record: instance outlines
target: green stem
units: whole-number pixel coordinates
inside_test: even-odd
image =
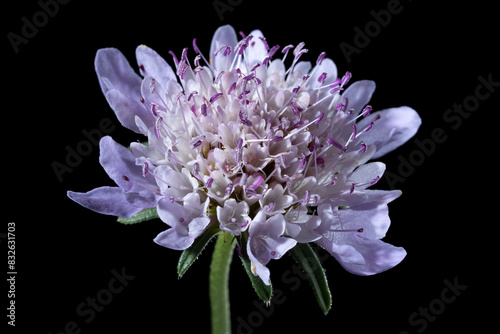
[[[222,232],[218,237],[213,254],[212,259],[209,278],[209,290],[211,309],[212,334],[231,334],[231,328],[230,309],[228,284],[229,278],[229,268],[232,260],[233,252],[236,242],[231,243],[229,239],[225,241]]]

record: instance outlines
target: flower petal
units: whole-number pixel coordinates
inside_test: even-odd
[[[133,153],[123,146],[117,143],[109,136],[105,136],[100,141],[100,154],[99,161],[107,173],[115,182],[121,188],[127,191],[142,191],[148,189],[157,188],[156,183],[151,175],[143,177],[141,168],[136,165],[136,159]],[[145,184],[152,186],[150,187],[145,187]]]
[[[216,70],[217,75],[224,68],[225,64],[230,64],[233,60],[235,55],[234,51],[235,47],[238,42],[236,33],[234,29],[231,25],[225,25],[218,28],[214,34],[211,44],[210,51],[210,62]],[[217,56],[214,55],[219,49],[223,45],[231,47],[232,51],[228,56],[223,56],[223,52],[219,52]]]
[[[329,58],[324,58],[320,65],[316,65],[311,71],[312,75],[308,80],[311,88],[315,88],[331,83],[337,79],[338,72],[337,67],[333,60]],[[318,78],[323,74],[321,73],[326,73],[327,77],[323,83],[318,82]],[[320,92],[320,96],[326,95],[328,92]]]
[[[139,100],[135,101],[130,96],[124,95],[119,89],[110,89],[105,95],[107,101],[115,113],[118,119],[123,126],[137,133],[141,133],[141,131],[137,125],[136,121],[136,117],[139,117],[148,128],[154,125],[154,116],[146,109],[144,105],[139,102]]]
[[[138,74],[136,74],[123,54],[118,49],[112,48],[105,48],[97,50],[95,61],[95,68],[103,94],[105,94],[112,89],[116,89],[133,100],[138,102],[140,99],[140,86],[142,80]]]
[[[381,162],[374,162],[366,164],[357,167],[356,169],[349,178],[348,182],[355,182],[357,190],[366,188],[376,183],[382,176],[386,168],[385,164]]]
[[[136,56],[137,60],[141,73],[144,77],[149,76],[153,77],[157,81],[159,82],[161,86],[166,88],[169,80],[177,81],[177,78],[173,70],[169,64],[156,52],[152,49],[145,45],[141,45],[136,48]]]
[[[70,191],[66,192],[68,197],[77,203],[95,212],[103,214],[127,218],[140,211],[146,208],[142,205],[136,206],[138,204],[137,197],[134,205],[127,199],[127,193],[118,187],[99,187],[101,188],[96,188],[86,193],[82,193]],[[141,204],[146,203],[143,200]]]
[[[261,63],[268,53],[266,44],[263,33],[259,30],[255,30],[250,33],[253,37],[250,41],[250,46],[249,44],[247,48],[245,54],[245,58],[249,63],[250,68],[257,63]]]
[[[250,224],[248,241],[247,246],[247,252],[250,259],[254,264],[256,271],[266,285],[270,285],[269,275],[270,276],[269,270],[264,266],[272,259],[280,259],[285,253],[296,245],[297,241],[293,239],[282,236],[285,230],[286,225],[283,215],[279,214],[273,216],[266,221],[266,215],[263,211],[259,211],[254,219]]]
[[[409,107],[403,106],[404,107],[386,109],[372,114],[370,117],[366,117],[357,124],[358,129],[362,129],[369,125],[374,120],[374,126],[368,131],[362,134],[359,138],[367,145],[372,144],[376,146],[377,150],[371,159],[375,159],[382,156],[398,147],[414,136],[421,124],[421,119],[415,110]]]
[[[337,258],[340,264],[348,271],[354,274],[361,275],[373,275],[387,270],[397,265],[403,260],[407,253],[405,249],[401,247],[397,247],[379,240],[365,240],[361,238],[355,238],[357,241],[354,247],[364,259],[364,264],[351,261],[346,261],[345,258]]]
[[[161,232],[152,240],[159,245],[170,249],[177,250],[184,250],[190,247],[194,241],[194,239],[186,235],[180,235],[174,228],[170,228],[165,231]]]
[[[349,117],[356,117],[361,111],[363,107],[367,105],[371,98],[376,86],[375,82],[370,80],[361,80],[355,82],[348,87],[342,95],[347,101],[346,105],[346,109],[349,110],[354,109],[354,112]]]

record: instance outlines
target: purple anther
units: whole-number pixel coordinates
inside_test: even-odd
[[[272,58],[277,51],[278,49],[279,51],[280,46],[278,45],[273,46],[269,51],[268,54],[269,59],[270,58]]]
[[[230,95],[235,88],[236,86],[236,82],[233,82],[227,91],[227,94]]]
[[[354,192],[355,188],[355,186],[356,186],[354,182],[351,184],[350,190],[350,194],[352,194]]]
[[[207,106],[205,103],[201,105],[201,114],[206,117],[207,115]]]
[[[325,163],[325,162],[324,158],[320,157],[317,157],[316,159],[316,163],[317,165],[321,165]]]
[[[200,53],[196,43],[197,39],[198,38],[194,38],[193,41],[193,49],[196,54],[199,54]]]
[[[329,86],[331,88],[333,88],[339,85],[340,85],[341,81],[341,80],[342,79],[338,78],[332,82]]]
[[[376,176],[370,183],[370,185],[372,185],[378,182],[380,178],[380,176]]]
[[[210,188],[214,180],[213,178],[209,178],[206,183],[206,187],[209,188]]]
[[[300,53],[305,45],[305,42],[300,42],[297,46],[293,52],[293,54],[297,57]]]
[[[294,47],[294,46],[290,44],[283,48],[282,53],[284,54],[288,52],[288,51]]]
[[[361,143],[361,146],[360,151],[364,153],[366,152],[367,147],[365,143]]]
[[[336,86],[338,87],[333,88],[330,92],[330,94],[333,94],[339,91],[343,91],[345,89],[341,87]]]
[[[173,58],[174,62],[176,66],[177,67],[179,63],[179,61],[176,56],[175,53],[171,50],[168,51],[168,52]]]
[[[372,110],[372,107],[369,105],[368,105],[363,109],[362,114],[362,116],[365,117],[369,115]]]
[[[281,136],[274,136],[272,139],[273,142],[278,142],[283,140],[285,138]]]
[[[369,122],[371,123],[367,125],[364,130],[366,132],[370,130],[371,130],[371,129],[373,126],[374,122]]]
[[[324,118],[325,114],[323,113],[313,122],[316,124],[318,123]]]
[[[328,73],[324,72],[318,77],[317,81],[320,83],[323,83],[326,79],[327,78],[327,74]]]
[[[194,94],[198,94],[198,92],[196,91],[192,91],[188,97],[187,101],[189,102],[193,96]]]
[[[341,86],[342,86],[346,85],[351,78],[352,76],[350,72],[346,72],[344,76],[342,77]]]
[[[216,84],[218,84],[220,79],[225,72],[223,71],[221,71],[216,78],[214,82]]]
[[[144,162],[143,166],[142,167],[142,176],[145,177],[147,176],[149,171],[149,167],[147,162]]]
[[[317,65],[321,65],[321,64],[323,60],[326,56],[326,52],[322,52],[318,57],[317,61],[316,62]]]
[[[352,124],[353,134],[352,133],[352,138],[355,139],[357,134],[357,128],[355,124]]]
[[[252,80],[255,76],[255,73],[250,73],[250,74],[244,77],[243,80],[248,81]]]
[[[205,137],[204,135],[194,138],[190,143],[191,150],[192,149],[194,149],[198,147],[202,144]]]
[[[123,174],[122,179],[128,182],[129,181],[130,181],[128,177],[124,175]]]
[[[212,104],[223,95],[222,93],[218,93],[214,95],[213,95],[210,99],[209,101],[211,105]]]
[[[308,52],[308,49],[304,49],[300,51],[295,57],[296,61],[297,60],[304,54]]]
[[[214,56],[217,56],[219,52],[220,52],[227,47],[225,44],[223,44],[218,48],[220,49],[218,49],[214,52]]]
[[[225,56],[226,57],[231,54],[231,48],[232,47],[228,46],[224,49],[223,56]]]

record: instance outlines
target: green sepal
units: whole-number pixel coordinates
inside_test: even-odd
[[[325,315],[329,312],[332,304],[332,300],[326,277],[325,272],[316,254],[309,244],[305,243],[298,243],[295,247],[289,251],[299,265],[306,276],[313,290],[313,292],[321,309]]]
[[[141,211],[135,214],[128,218],[118,217],[117,221],[123,224],[133,224],[153,219],[159,218],[158,213],[157,215],[157,210],[154,206],[153,208],[148,208]]]
[[[178,262],[177,269],[178,274],[180,279],[189,268],[196,260],[203,250],[213,237],[220,233],[221,231],[216,224],[213,224],[199,237],[195,239],[194,243],[188,248],[182,252]]]
[[[248,275],[251,282],[252,286],[260,299],[266,303],[267,306],[270,303],[272,295],[272,285],[266,285],[259,276],[254,274],[251,269],[251,262],[246,251],[246,241],[243,236],[241,239],[241,248],[239,254],[244,268]]]

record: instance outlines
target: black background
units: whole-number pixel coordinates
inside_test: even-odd
[[[322,50],[337,63],[340,75],[349,70],[355,79],[374,79],[378,87],[370,104],[378,109],[408,105],[418,111],[424,123],[414,138],[428,142],[434,129],[441,128],[447,137],[429,154],[422,154],[414,139],[380,160],[387,164],[387,170],[397,175],[402,161],[412,158],[418,165],[396,186],[404,195],[389,205],[392,224],[385,241],[405,247],[409,254],[399,266],[373,277],[357,277],[346,272],[331,258],[324,263],[333,297],[333,306],[327,317],[320,312],[306,280],[298,287],[283,278],[295,263],[289,256],[269,264],[275,289],[282,290],[282,298],[263,314],[238,258],[234,258],[230,281],[233,333],[238,333],[238,318],[252,324],[253,333],[295,332],[306,327],[310,332],[343,333],[445,333],[471,326],[478,332],[491,326],[497,297],[495,238],[499,215],[494,214],[498,144],[496,138],[500,87],[472,111],[455,130],[442,119],[447,109],[475,95],[479,75],[499,83],[497,14],[493,2],[443,3],[401,0],[400,13],[392,15],[388,25],[373,33],[369,43],[351,55],[350,63],[338,46],[343,42],[355,46],[355,27],[362,29],[375,18],[369,12],[386,9],[389,1],[303,1],[233,1],[232,11],[224,11],[222,22],[212,2],[100,1],[72,1],[62,6],[16,54],[6,35],[10,32],[21,34],[22,17],[32,18],[41,9],[36,0],[4,5],[4,94],[2,162],[7,195],[2,199],[3,217],[1,233],[7,233],[7,222],[16,222],[16,326],[13,332],[60,333],[73,320],[82,333],[173,333],[178,325],[186,332],[209,333],[208,274],[212,244],[180,281],[175,274],[179,252],[157,246],[152,239],[167,226],[159,220],[130,226],[119,225],[113,217],[98,215],[68,200],[66,190],[86,191],[102,185],[114,185],[99,165],[97,147],[59,181],[52,167],[54,161],[64,163],[67,146],[74,148],[85,138],[81,131],[98,129],[100,120],[109,117],[114,127],[110,135],[124,145],[139,138],[133,133],[121,127],[101,93],[93,67],[95,53],[100,47],[118,47],[135,67],[134,51],[138,44],[147,44],[171,62],[169,49],[178,54],[197,36],[199,47],[207,56],[213,32],[222,24],[231,24],[238,31],[262,30],[270,45],[305,44],[310,51],[304,58],[314,63]],[[106,289],[115,271],[123,270],[135,278],[90,321],[77,313],[77,306]],[[468,286],[451,304],[439,304],[446,280]],[[430,305],[446,305],[432,321],[409,323],[409,316]],[[4,283],[2,322],[6,323],[7,288]],[[386,178],[374,188],[390,189]],[[6,240],[2,238],[2,249],[6,257]]]

